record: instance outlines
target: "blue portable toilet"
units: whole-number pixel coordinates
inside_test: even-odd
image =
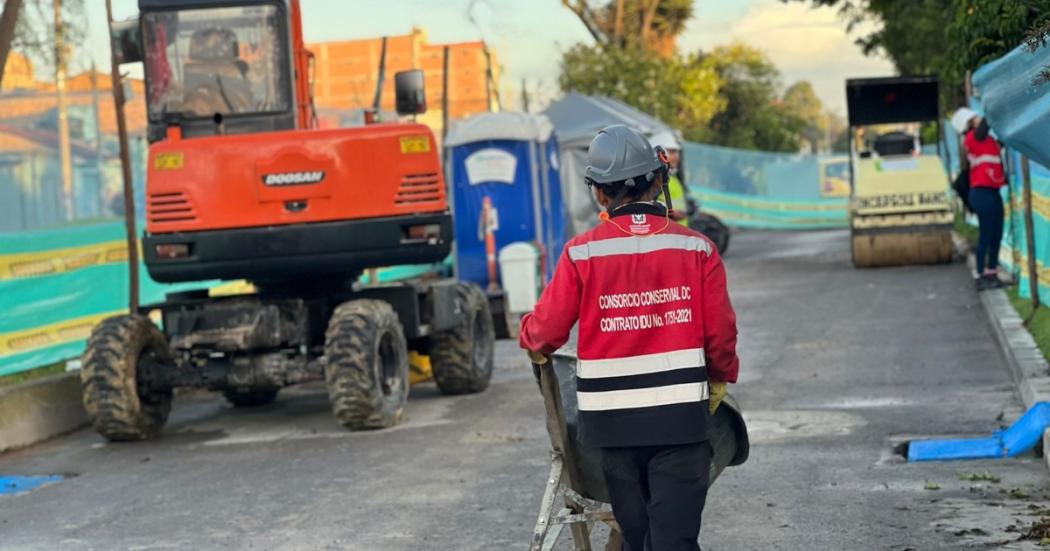
[[[487,226],[493,229],[496,253],[511,243],[526,242],[538,245],[546,268],[545,278],[550,278],[566,240],[567,219],[562,200],[557,143],[553,134],[553,127],[545,116],[516,112],[481,113],[454,124],[445,140],[448,161],[446,172],[451,191],[455,224],[455,268],[459,279],[476,283],[483,288],[490,288],[489,274],[485,240]],[[486,198],[492,207],[488,220],[483,219]],[[502,306],[493,302],[494,309]]]

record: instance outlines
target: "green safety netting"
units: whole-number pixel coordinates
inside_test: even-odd
[[[847,227],[848,223],[849,169],[848,157],[839,155],[790,154],[740,150],[696,143],[686,142],[683,152],[685,180],[693,196],[699,200],[702,209],[717,216],[730,226],[775,229],[805,229]]]

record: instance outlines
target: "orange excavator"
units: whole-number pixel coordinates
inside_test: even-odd
[[[400,420],[409,389],[409,350],[429,355],[437,387],[446,394],[478,393],[488,386],[493,364],[493,329],[485,293],[474,285],[438,278],[368,286],[357,283],[361,272],[372,267],[438,262],[449,254],[453,241],[451,217],[436,144],[430,128],[416,123],[377,123],[351,128],[319,130],[311,90],[312,55],[303,44],[299,0],[139,0],[139,22],[113,41],[123,62],[143,62],[147,97],[149,151],[143,255],[149,275],[162,283],[248,279],[256,290],[249,294],[216,297],[206,289],[169,294],[162,303],[143,306],[140,311],[107,319],[94,329],[84,353],[81,372],[85,407],[96,430],[111,440],[137,440],[158,436],[166,420],[176,387],[220,390],[234,406],[258,406],[273,401],[282,387],[312,380],[325,380],[336,420],[350,429],[387,428]],[[421,70],[394,75],[398,115],[417,115],[427,110]]]

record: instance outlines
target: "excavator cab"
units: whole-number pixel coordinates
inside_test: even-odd
[[[157,2],[156,10],[144,1],[141,27],[146,78],[150,141],[166,138],[170,126],[179,126],[184,137],[294,129],[297,125],[295,110],[288,9],[282,2],[268,2],[255,5],[224,5],[217,3],[215,7],[180,7],[180,2]]]

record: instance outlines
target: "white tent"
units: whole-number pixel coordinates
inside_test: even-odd
[[[584,182],[587,148],[597,133],[606,126],[617,124],[627,125],[649,136],[665,131],[675,132],[672,128],[657,119],[622,102],[609,98],[572,93],[551,104],[544,112],[553,124],[560,150],[562,186],[562,195],[571,219],[573,233],[577,234],[587,230],[597,224],[600,209]]]

